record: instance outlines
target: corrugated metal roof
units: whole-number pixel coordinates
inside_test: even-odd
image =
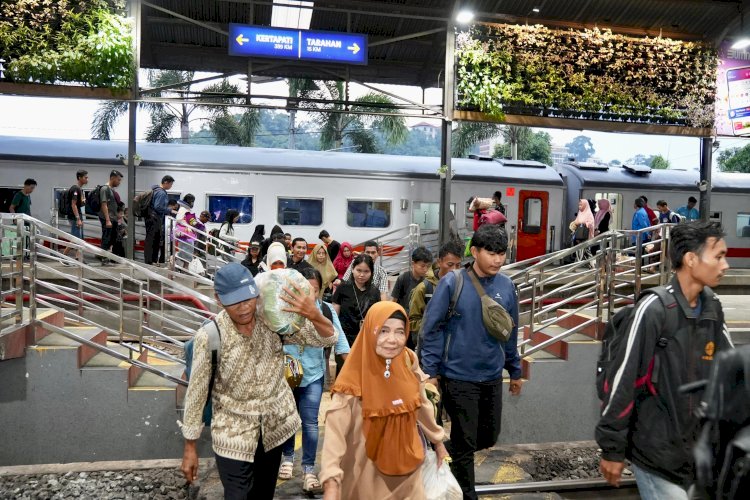
[[[568,23],[619,27],[656,33],[660,30],[713,41],[728,28],[739,24],[738,0],[467,0],[463,5],[483,14],[478,20],[491,21],[514,20],[518,22],[563,24]],[[366,33],[373,42],[444,27],[453,10],[454,2],[450,0],[316,0],[310,29],[334,31]],[[220,34],[148,7],[143,8],[142,66],[152,68],[243,73],[247,71],[247,59],[227,56],[227,37]],[[352,80],[422,86],[435,86],[443,69],[445,33],[438,33],[420,38],[372,47],[369,52],[369,65],[349,67],[349,75]],[[269,0],[252,1],[246,0],[150,0],[154,4],[222,30],[228,30],[228,23],[252,23],[260,25],[270,25],[271,7]],[[303,64],[298,62],[256,59],[253,68],[254,74],[272,76],[303,76],[330,80],[329,70],[344,76],[343,66],[332,64]],[[534,7],[541,8],[538,14],[531,12]]]

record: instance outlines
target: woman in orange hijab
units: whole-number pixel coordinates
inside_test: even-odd
[[[367,313],[362,328],[332,389],[332,400],[326,415],[325,432],[320,479],[324,489],[324,500],[376,498],[380,500],[424,499],[424,493],[421,475],[421,466],[424,460],[424,446],[418,428],[434,446],[439,467],[449,455],[443,443],[445,432],[435,421],[434,408],[425,391],[426,376],[419,367],[415,353],[404,346],[409,335],[409,322],[403,308],[396,303],[388,301],[375,303]]]

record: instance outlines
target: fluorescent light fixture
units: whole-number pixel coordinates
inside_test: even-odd
[[[540,12],[540,8],[538,7],[534,7],[531,12],[538,13]]]
[[[750,46],[750,38],[746,37],[743,37],[738,39],[731,45],[731,49],[738,50],[744,49]]]
[[[472,22],[474,18],[474,13],[468,10],[461,10],[456,16],[455,21],[460,24],[468,24]]]
[[[313,10],[314,2],[310,1],[282,0],[273,0],[271,26],[276,27],[298,29],[309,29]]]

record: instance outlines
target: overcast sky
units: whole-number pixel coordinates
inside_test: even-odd
[[[84,100],[0,96],[0,135],[79,139],[91,138],[90,126],[93,115],[99,105],[100,101]],[[574,130],[543,129],[552,135],[554,145],[564,145],[580,134],[591,138],[597,156],[606,162],[616,159],[623,162],[639,153],[647,156],[660,154],[669,160],[673,167],[684,169],[698,168],[700,140],[695,138],[633,134],[621,134]],[[422,89],[412,87],[375,85],[380,88],[414,101],[422,102]],[[253,93],[258,94],[285,96],[287,91],[285,83],[278,82],[254,86]],[[116,127],[112,139],[127,141],[127,115],[124,115]],[[720,138],[721,150],[730,147],[741,147],[747,144],[747,139]],[[441,89],[426,89],[425,94],[425,104],[440,104]],[[147,115],[139,114],[138,137],[143,138],[147,124]],[[351,90],[352,99],[370,91],[353,83]],[[200,130],[201,120],[191,123],[191,129]],[[412,125],[423,120],[416,118],[407,118],[407,124]],[[433,120],[434,124],[439,125],[439,121]],[[275,101],[276,106],[283,101]]]

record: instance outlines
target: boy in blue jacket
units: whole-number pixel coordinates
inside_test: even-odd
[[[520,357],[517,348],[518,303],[515,287],[510,279],[499,272],[505,260],[508,242],[505,232],[495,225],[484,225],[475,232],[470,243],[470,250],[475,262],[467,269],[462,269],[464,283],[456,302],[454,313],[447,317],[456,284],[456,276],[450,272],[440,280],[426,309],[423,324],[424,339],[421,355],[421,367],[432,379],[428,382],[436,383],[439,376],[444,405],[451,419],[451,432],[449,450],[453,460],[451,468],[462,489],[466,499],[476,499],[474,468],[474,452],[494,446],[500,433],[501,424],[503,368],[510,373],[510,392],[514,395],[520,394],[522,385]],[[504,344],[490,335],[483,324],[480,297],[471,282],[469,272],[475,273],[487,295],[503,306],[512,317],[515,326],[508,341]]]

